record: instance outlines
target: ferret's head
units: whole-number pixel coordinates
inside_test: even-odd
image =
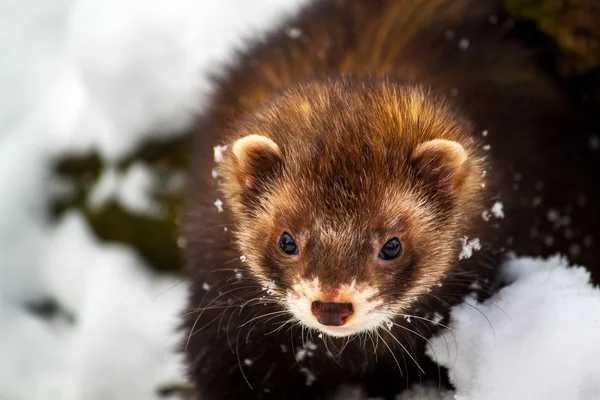
[[[266,292],[273,296],[302,324],[334,336],[346,336],[387,326],[437,285],[458,262],[461,239],[475,216],[481,215],[483,165],[470,136],[470,126],[446,106],[420,89],[377,80],[361,81],[340,80],[301,84],[277,97],[238,125],[221,167],[226,204],[235,218],[238,243],[252,275],[270,289]]]

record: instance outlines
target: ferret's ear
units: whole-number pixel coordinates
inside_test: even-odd
[[[417,146],[413,153],[411,161],[417,173],[417,177],[425,181],[436,191],[445,194],[452,194],[456,191],[463,179],[466,166],[467,157],[467,153],[462,145],[454,141],[439,139],[435,139],[423,143]]]
[[[237,163],[237,177],[240,183],[248,188],[254,189],[258,189],[267,183],[280,168],[282,159],[282,154],[278,144],[263,135],[252,134],[239,139],[233,144],[232,149],[233,154]]]

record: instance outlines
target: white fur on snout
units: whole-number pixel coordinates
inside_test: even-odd
[[[388,319],[386,315],[375,309],[384,303],[380,300],[373,300],[378,291],[376,289],[365,284],[359,286],[354,280],[351,284],[339,285],[338,290],[338,297],[342,298],[344,302],[352,302],[354,313],[343,326],[328,326],[320,324],[317,319],[312,313],[311,306],[313,301],[323,301],[319,280],[316,278],[312,280],[301,280],[294,284],[288,292],[285,301],[288,308],[295,318],[304,325],[309,328],[315,329],[332,336],[343,337],[357,334],[383,327]]]

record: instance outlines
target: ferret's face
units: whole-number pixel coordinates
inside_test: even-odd
[[[235,141],[224,163],[224,192],[237,224],[238,245],[245,256],[252,275],[264,285],[266,295],[273,296],[302,324],[333,336],[347,336],[390,326],[441,281],[458,259],[459,239],[470,214],[479,213],[477,200],[481,174],[464,144],[465,125],[455,119],[444,109],[428,103],[420,91],[404,89],[399,92],[362,93],[356,89],[330,88],[326,91],[309,87],[278,100],[244,127],[245,134]]]

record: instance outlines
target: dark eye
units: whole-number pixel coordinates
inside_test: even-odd
[[[294,255],[298,254],[299,250],[294,240],[289,233],[285,232],[280,236],[278,244],[279,248],[284,254],[289,255]]]
[[[397,258],[402,252],[402,246],[400,240],[397,238],[393,238],[386,242],[381,249],[378,256],[384,260],[391,260]]]

